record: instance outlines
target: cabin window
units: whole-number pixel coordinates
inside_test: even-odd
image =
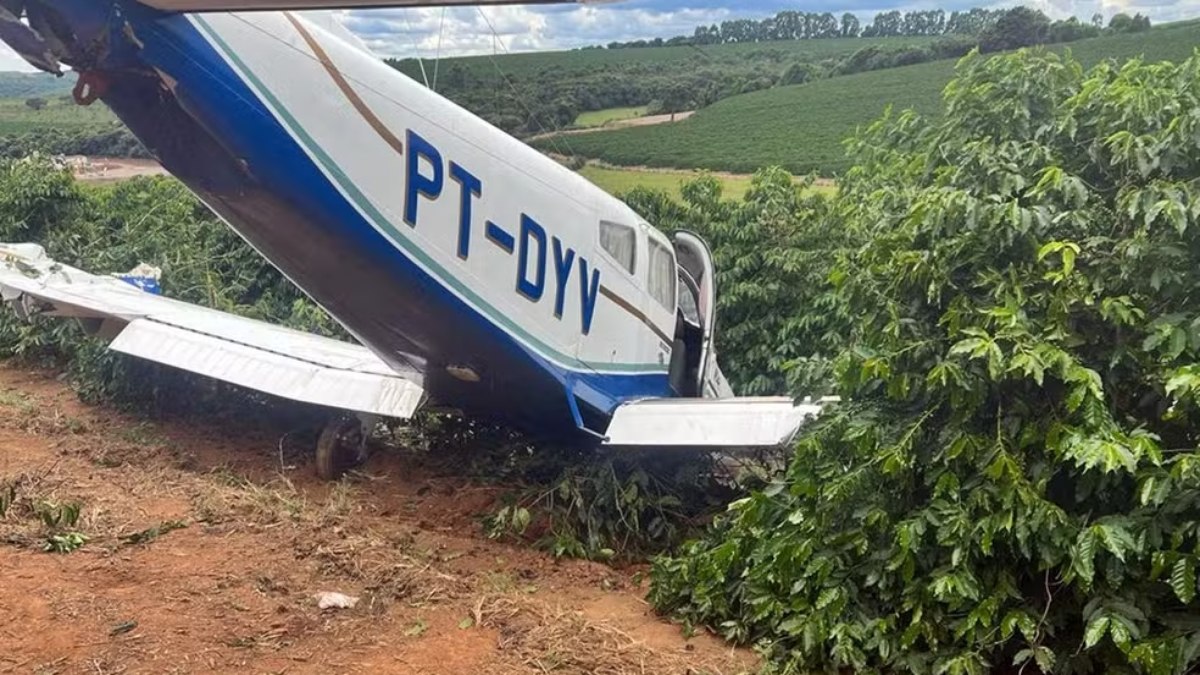
[[[631,227],[607,221],[600,221],[600,242],[603,249],[620,265],[631,274],[635,272],[636,254],[636,231]]]
[[[648,284],[649,292],[660,305],[669,310],[674,311],[676,298],[676,272],[674,258],[669,249],[656,241],[650,240],[650,264]]]

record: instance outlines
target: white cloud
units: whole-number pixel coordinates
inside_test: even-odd
[[[452,56],[503,51],[494,42],[493,27],[498,41],[512,51],[566,49],[612,42],[690,34],[696,26],[739,17],[763,17],[795,5],[781,0],[758,0],[741,4],[730,0],[634,0],[626,3],[548,7],[510,6],[485,8],[352,10],[343,16],[347,27],[361,36],[374,51],[383,56]],[[1056,19],[1074,15],[1087,22],[1097,11],[1107,18],[1118,12],[1142,12],[1158,23],[1200,15],[1200,0],[922,0],[837,0],[817,0],[801,8],[808,11],[855,12],[865,23],[879,11],[943,8],[950,10],[978,6],[1001,7],[1025,4],[1037,7]],[[491,20],[492,28],[480,15],[481,11]]]
[[[611,6],[585,5],[551,11],[521,6],[507,6],[483,8],[354,10],[345,17],[345,25],[361,37],[377,53],[383,56],[412,56],[433,57],[440,52],[444,56],[490,53],[494,50],[524,51],[573,48],[588,45],[691,33],[697,25],[727,20],[734,12],[729,9],[686,9],[664,12],[642,9],[617,9]]]

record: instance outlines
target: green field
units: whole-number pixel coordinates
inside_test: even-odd
[[[25,100],[21,98],[0,99],[0,136],[17,134],[46,129],[55,129],[67,132],[72,132],[89,128],[109,129],[118,122],[115,117],[103,104],[98,103],[89,107],[85,107],[74,104],[69,97],[57,96],[52,98],[45,98],[46,107],[40,110],[35,110],[26,105]]]
[[[42,97],[47,98],[69,94],[74,84],[75,78],[71,76],[58,77],[45,73],[0,72],[0,98],[19,98]]]
[[[575,121],[575,126],[585,128],[601,127],[613,122],[637,118],[645,116],[648,110],[648,106],[637,106],[635,107],[625,107],[586,112],[579,115]]]
[[[580,169],[579,173],[609,193],[617,195],[639,187],[667,192],[675,197],[680,197],[680,186],[685,182],[699,177],[701,172],[683,171],[620,169],[590,165]],[[739,198],[745,194],[751,183],[751,176],[740,176],[718,175],[726,196]]]
[[[578,172],[609,193],[619,195],[638,187],[666,192],[676,198],[680,197],[682,184],[702,176],[702,172],[695,171],[671,170],[624,169],[589,165]],[[723,185],[723,194],[727,197],[741,199],[750,187],[753,178],[749,175],[718,174],[712,174]],[[813,192],[831,194],[837,190],[828,184],[812,187]]]
[[[601,159],[611,164],[712,169],[746,173],[768,165],[781,165],[797,173],[835,175],[846,167],[842,142],[859,127],[877,119],[888,105],[898,109],[912,108],[923,114],[936,114],[940,109],[942,91],[953,75],[955,62],[949,60],[833,78],[797,86],[777,88],[722,100],[681,123],[589,133],[570,138],[571,149],[581,156]],[[1068,49],[1087,66],[1107,58],[1124,59],[1141,56],[1149,60],[1183,60],[1200,44],[1200,20],[1159,26],[1148,33],[1101,37],[1056,47],[1056,52]]]

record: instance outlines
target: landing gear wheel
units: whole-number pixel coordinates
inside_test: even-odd
[[[318,476],[325,480],[338,480],[348,471],[362,464],[366,459],[366,450],[367,428],[363,421],[354,416],[343,416],[332,419],[323,429],[318,440],[316,452],[316,464]]]

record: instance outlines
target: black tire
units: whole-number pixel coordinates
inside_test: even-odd
[[[338,480],[348,471],[361,463],[363,459],[362,447],[365,433],[359,420],[353,417],[346,417],[333,420],[324,427],[317,442],[316,455],[317,475],[324,480]]]

